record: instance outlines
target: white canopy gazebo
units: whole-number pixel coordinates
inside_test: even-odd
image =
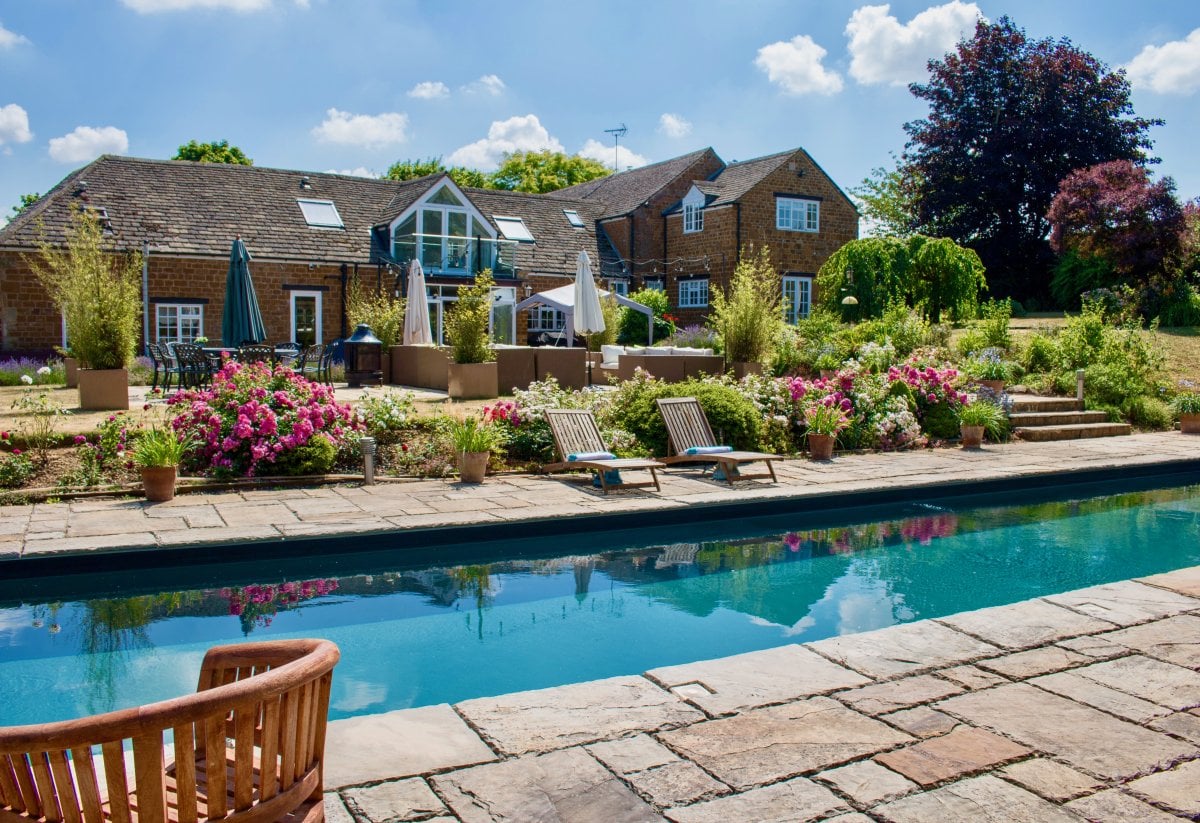
[[[573,283],[532,295],[516,305],[516,311],[527,310],[539,306],[545,306],[562,312],[567,316],[563,332],[568,335],[568,346],[573,343],[573,321],[574,311],[575,287]],[[618,304],[648,316],[648,344],[652,345],[654,328],[653,309],[622,296],[598,289],[602,301],[607,299],[611,295],[615,298]]]

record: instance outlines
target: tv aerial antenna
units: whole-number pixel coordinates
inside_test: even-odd
[[[603,130],[607,133],[612,135],[614,140],[614,172],[619,172],[618,163],[619,139],[624,136],[628,130],[625,124],[621,123],[619,127]]]

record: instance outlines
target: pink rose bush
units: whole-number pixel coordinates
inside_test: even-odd
[[[191,469],[218,477],[325,473],[332,467],[338,451],[359,427],[348,404],[337,404],[332,388],[310,380],[282,365],[273,369],[266,363],[246,364],[230,361],[213,377],[211,388],[180,391],[168,399],[168,404],[180,410],[170,425],[199,445],[187,461]]]

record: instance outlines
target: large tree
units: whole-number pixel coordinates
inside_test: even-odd
[[[227,140],[209,143],[199,143],[192,139],[189,143],[180,146],[176,155],[171,159],[207,163],[245,165],[250,166],[254,163],[239,147],[230,145]]]
[[[446,168],[440,157],[431,157],[424,160],[404,160],[394,163],[383,176],[387,179],[403,181],[433,174],[448,173],[457,185],[465,187],[492,188],[490,176],[483,172],[459,166]]]
[[[538,152],[513,152],[505,155],[498,170],[492,176],[493,188],[538,193],[546,193],[608,175],[612,172],[603,164],[593,159],[546,150]]]
[[[1145,150],[1151,147],[1147,129],[1163,121],[1133,117],[1129,85],[1123,71],[1114,71],[1067,40],[1031,40],[1005,16],[993,23],[979,19],[973,38],[961,41],[953,53],[929,63],[930,77],[927,83],[910,85],[911,93],[930,104],[929,116],[904,125],[910,137],[901,161],[906,170],[902,177],[916,187],[912,195],[918,227],[923,233],[948,237],[974,248],[984,261],[994,294],[1019,296],[1044,295],[1051,258],[1046,238],[1050,227],[1045,215],[1060,183],[1071,171],[1113,159],[1149,163]]]

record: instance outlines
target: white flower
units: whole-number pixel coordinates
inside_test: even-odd
[[[36,371],[40,375],[50,375],[51,371],[50,367],[46,366],[42,366]]]
[[[27,374],[23,374],[20,378],[21,382],[26,385],[30,385],[34,382],[32,377]]]

